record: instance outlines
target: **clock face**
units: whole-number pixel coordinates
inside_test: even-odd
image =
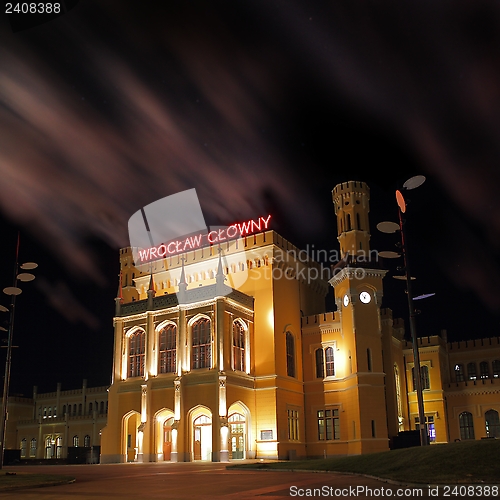
[[[360,293],[359,297],[361,302],[367,304],[371,301],[371,296],[368,292],[364,291]]]
[[[343,303],[345,307],[347,307],[349,303],[349,298],[347,294],[345,294],[343,298]]]

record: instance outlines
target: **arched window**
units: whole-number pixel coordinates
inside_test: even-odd
[[[129,336],[129,359],[128,368],[129,366],[128,375],[130,377],[140,377],[144,376],[145,358],[145,332],[141,330],[137,330]]]
[[[396,392],[396,397],[398,416],[398,420],[399,430],[402,431],[404,430],[403,423],[403,413],[402,409],[401,390],[400,379],[398,367],[395,363],[394,368],[394,373]]]
[[[89,435],[85,435],[84,438],[84,447],[89,448],[91,445],[91,440]]]
[[[92,415],[93,409],[93,405],[91,401],[89,404],[89,414]]]
[[[469,412],[463,412],[459,415],[460,435],[462,440],[475,439],[474,435],[473,418],[472,414]]]
[[[74,447],[78,447],[79,445],[79,439],[78,435],[74,435],[76,436],[73,436],[73,445]]]
[[[465,379],[464,366],[461,364],[456,364],[455,367],[455,374],[456,382],[463,382]]]
[[[233,324],[233,362],[234,370],[245,372],[246,370],[246,365],[245,338],[246,332],[243,326],[240,321],[234,321]]]
[[[483,379],[489,378],[489,369],[488,362],[484,361],[480,363],[480,378]]]
[[[36,438],[32,438],[30,442],[30,456],[31,458],[36,457],[37,443],[37,442]]]
[[[496,378],[500,377],[500,360],[494,360],[492,363],[493,373],[493,377]]]
[[[76,416],[77,414],[77,404],[74,404],[73,407],[73,416]]]
[[[173,324],[167,324],[161,331],[159,335],[159,365],[158,369],[159,373],[176,373],[176,347],[177,327]]]
[[[315,353],[316,367],[316,377],[319,378],[324,378],[324,359],[323,348],[318,348],[320,349],[316,349]]]
[[[286,355],[287,375],[291,377],[295,377],[295,342],[293,334],[290,332],[286,332]]]
[[[201,318],[192,325],[192,369],[207,368],[211,368],[212,361],[211,352],[211,321],[207,318]]]
[[[485,414],[486,433],[488,437],[500,438],[500,428],[499,413],[495,410],[489,409]]]
[[[346,231],[351,231],[352,227],[351,226],[351,218],[350,214],[347,214],[347,226]]]
[[[66,405],[63,405],[62,413],[63,417],[66,415]]]
[[[325,350],[325,360],[326,376],[333,376],[335,375],[334,362],[334,351],[332,347],[327,347]]]
[[[21,455],[20,453],[21,458],[26,458],[27,445],[27,441],[24,437],[21,441],[20,447],[21,451]]]
[[[467,375],[469,380],[476,380],[477,376],[476,367],[476,363],[474,362],[472,362],[467,365]]]
[[[362,230],[361,225],[360,218],[360,214],[358,213],[356,213],[357,228],[358,230]]]
[[[82,414],[82,406],[81,402],[78,406],[78,415],[81,416]]]
[[[101,401],[100,404],[100,409],[99,413],[102,414],[104,414],[104,401]]]

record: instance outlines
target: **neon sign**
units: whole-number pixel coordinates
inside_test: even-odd
[[[257,231],[267,230],[272,215],[265,217],[260,217],[257,219],[251,219],[241,223],[235,223],[225,228],[210,231],[206,233],[201,233],[165,243],[145,249],[138,249],[139,263],[147,262],[155,259],[159,259],[207,246],[216,244],[255,233]]]

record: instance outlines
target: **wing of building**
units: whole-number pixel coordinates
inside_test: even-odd
[[[114,321],[114,360],[107,426],[102,431],[101,462],[152,461],[232,460],[247,458],[290,458],[356,454],[387,450],[401,431],[410,431],[420,424],[412,378],[413,361],[411,344],[405,340],[402,320],[393,319],[390,309],[381,309],[385,270],[379,266],[376,252],[370,250],[369,213],[369,188],[365,183],[352,181],[335,186],[333,195],[342,263],[333,269],[323,268],[271,229],[234,240],[220,238],[217,244],[140,265],[134,263],[131,248],[120,250],[121,280]],[[441,336],[420,338],[420,345],[426,421],[432,443],[499,435],[499,399],[500,351],[498,338],[451,345]],[[324,303],[329,286],[333,286],[337,311],[326,313]]]

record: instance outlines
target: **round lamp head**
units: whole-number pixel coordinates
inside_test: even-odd
[[[24,270],[29,270],[34,269],[38,267],[38,264],[33,262],[28,262],[21,265],[20,268]]]
[[[390,251],[382,251],[378,253],[379,256],[383,258],[396,258],[400,257],[400,254],[396,252]]]
[[[389,221],[385,221],[378,223],[376,227],[380,231],[384,233],[393,233],[399,230],[400,229],[399,224]]]
[[[402,213],[405,213],[406,209],[406,203],[404,198],[402,194],[398,189],[396,192],[396,197],[397,203]]]
[[[20,288],[16,287],[7,287],[3,289],[3,292],[7,295],[18,295],[22,293],[22,291]]]
[[[17,276],[17,277],[20,281],[25,282],[31,281],[35,279],[35,277],[33,274],[29,273],[22,273]]]
[[[426,178],[425,176],[421,175],[417,175],[407,180],[403,185],[404,188],[408,190],[414,189],[420,186],[425,182]]]

